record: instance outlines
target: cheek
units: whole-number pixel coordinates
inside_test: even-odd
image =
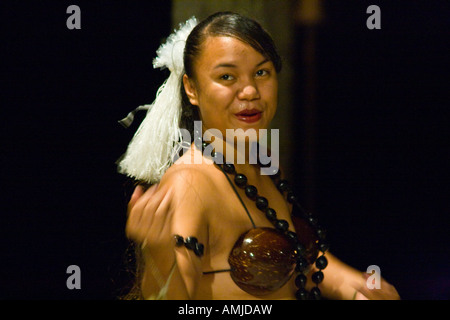
[[[232,86],[226,86],[219,84],[215,83],[211,85],[211,92],[214,97],[222,104],[226,104],[233,100],[235,96],[235,94],[234,90]]]
[[[203,86],[201,91],[198,96],[199,100],[199,106],[200,116],[202,121],[205,128],[216,128],[221,129],[225,125],[226,113],[229,107],[233,100],[233,96],[231,90],[227,88],[213,83],[211,83],[206,86]]]
[[[221,85],[212,83],[214,84],[211,84],[203,90],[199,100],[201,107],[206,112],[216,112],[222,110],[226,110],[233,101],[235,95],[232,89],[228,87],[225,87]]]
[[[278,86],[275,84],[268,84],[263,87],[262,94],[264,98],[264,99],[270,106],[271,107],[276,109],[278,98]]]

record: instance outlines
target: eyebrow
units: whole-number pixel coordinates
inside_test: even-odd
[[[237,65],[230,63],[222,63],[217,65],[212,69],[216,69],[224,67],[233,68],[237,68]],[[256,65],[257,68],[265,63],[271,61],[267,58],[265,59]]]

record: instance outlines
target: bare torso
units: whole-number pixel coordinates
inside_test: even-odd
[[[228,258],[233,246],[240,236],[253,227],[251,221],[239,199],[222,171],[209,162],[200,164],[175,164],[167,171],[188,170],[200,170],[210,178],[209,184],[195,186],[201,196],[212,198],[206,211],[207,229],[207,240],[204,255],[201,259],[202,272],[229,269]],[[200,278],[194,299],[202,299],[206,300],[217,299],[294,299],[295,288],[293,276],[282,288],[269,294],[261,296],[254,296],[244,291],[237,286],[232,279],[229,272],[205,273]],[[248,183],[254,185],[257,189],[259,194],[267,198],[270,205],[277,213],[278,218],[288,221],[290,230],[295,231],[290,218],[290,206],[276,187],[269,176],[261,176],[258,168],[254,168],[243,173],[248,177]],[[265,217],[264,213],[257,208],[254,201],[246,197],[243,189],[236,187],[236,189],[254,221],[256,227],[273,227],[272,223]],[[192,158],[193,153],[189,152],[180,157],[179,162],[185,161],[187,156]],[[143,283],[143,290],[145,293],[145,283]],[[201,152],[197,150],[192,152]]]

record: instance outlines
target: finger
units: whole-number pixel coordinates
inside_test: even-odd
[[[353,300],[358,300],[358,298],[362,298],[363,295],[362,292],[366,284],[366,280],[364,276],[364,273],[361,273],[359,278],[357,277],[352,279],[350,283],[349,284],[354,290],[353,296],[350,298]]]
[[[141,235],[146,237],[148,242],[156,241],[160,239],[161,235],[169,232],[167,229],[169,224],[170,215],[169,211],[170,201],[170,197],[167,196],[167,194],[160,193],[151,198],[147,203],[144,209],[139,225],[140,230],[146,234]]]
[[[134,206],[137,201],[144,193],[143,187],[139,185],[137,185],[133,192],[133,193],[128,204],[128,208],[127,213],[129,213]]]
[[[355,296],[354,300],[369,300],[364,294],[359,291],[357,291],[355,292]]]
[[[361,282],[354,285],[354,287],[356,290],[356,295],[355,300],[377,300],[379,299],[378,294],[378,290],[369,289],[368,284],[368,280],[370,276],[370,275],[362,271],[361,276]]]
[[[148,198],[150,196],[156,191],[158,184],[154,184],[149,188],[146,191],[143,186],[139,185],[137,185],[132,195],[128,204],[128,208],[127,212],[130,212],[131,210],[135,205],[138,200],[143,197],[144,194],[146,194]]]
[[[371,289],[367,286],[360,288],[359,292],[369,299],[370,300],[399,300],[400,298],[396,289],[386,281],[382,279],[381,283],[379,288],[373,288]]]
[[[162,190],[158,189],[158,185],[154,185],[147,190],[136,205],[137,211],[138,211],[136,219],[136,223],[141,224],[146,222],[144,221],[153,216],[160,204],[162,200],[166,195]]]
[[[128,205],[128,209],[127,211],[129,219],[134,220],[132,221],[138,222],[140,218],[140,215],[143,211],[143,209],[148,201],[151,199],[157,190],[158,186],[157,184],[151,186],[146,192],[142,186],[137,186],[132,196]]]
[[[146,191],[135,205],[131,211],[128,218],[126,228],[127,236],[135,240],[135,241],[142,242],[150,231],[149,229],[153,227],[153,218],[156,212],[161,204],[162,199],[164,199],[166,195],[164,192],[157,192],[157,184],[150,189]]]
[[[127,212],[128,218],[126,224],[125,230],[128,237],[134,239],[135,232],[138,230],[139,222],[144,211],[145,206],[156,190],[158,185],[154,185],[145,192],[143,187],[138,185],[135,190],[131,198],[129,203]]]

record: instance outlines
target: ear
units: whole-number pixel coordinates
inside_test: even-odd
[[[190,80],[186,74],[184,74],[183,77],[183,83],[186,94],[189,100],[192,105],[198,106],[198,98],[197,91],[193,82],[193,81]]]

